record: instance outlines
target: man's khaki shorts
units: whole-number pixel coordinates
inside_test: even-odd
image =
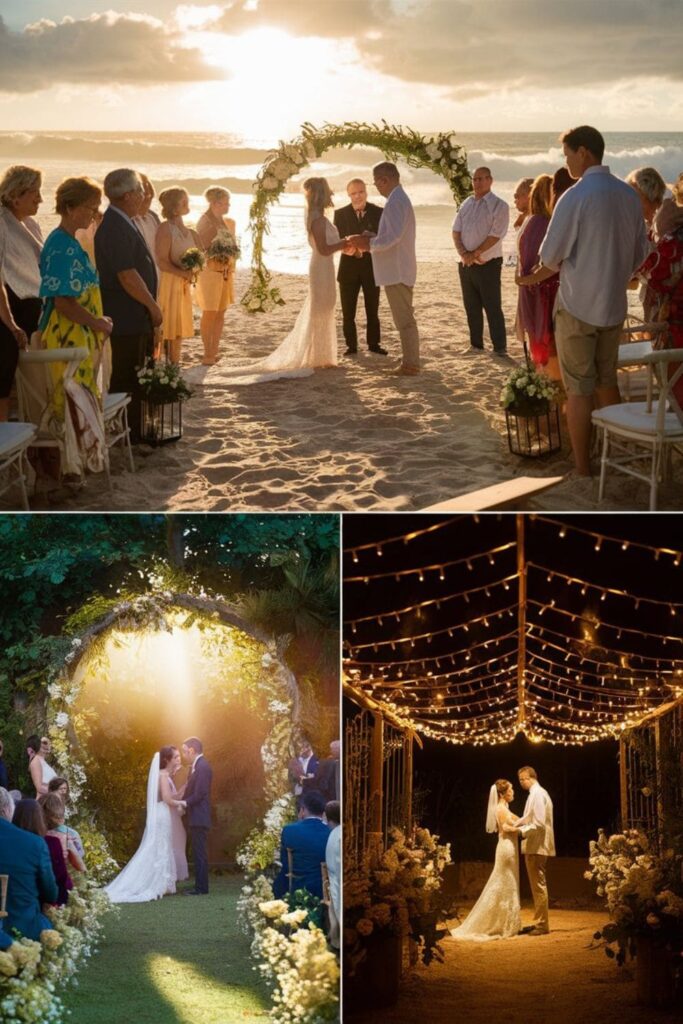
[[[619,344],[624,322],[608,327],[600,327],[586,323],[574,317],[566,309],[559,309],[555,316],[555,339],[563,383],[568,394],[581,395],[592,395],[596,388],[617,387],[617,365]]]

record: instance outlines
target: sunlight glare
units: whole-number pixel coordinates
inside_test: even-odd
[[[212,978],[193,965],[166,955],[152,954],[147,958],[148,976],[160,995],[173,1011],[173,1019],[180,1024],[195,1024],[210,1008],[226,1014],[219,1019],[232,1020],[253,1015],[263,1008],[263,999],[256,992],[239,985],[229,986]]]

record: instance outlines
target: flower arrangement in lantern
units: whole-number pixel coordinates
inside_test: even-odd
[[[173,363],[157,363],[148,359],[137,373],[140,389],[143,395],[142,408],[142,437],[144,441],[155,446],[178,440],[182,435],[182,403],[192,396],[192,392],[181,374],[179,366]]]
[[[509,449],[512,453],[530,457],[553,454],[561,449],[560,422],[558,400],[560,393],[558,385],[549,378],[526,365],[513,369],[502,389],[500,399],[505,412]]]

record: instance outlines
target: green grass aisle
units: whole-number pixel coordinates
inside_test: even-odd
[[[146,904],[122,905],[117,921],[109,917],[99,952],[78,976],[79,988],[69,988],[64,1002],[71,1011],[71,1024],[120,1024],[133,1021],[137,1024],[226,1024],[267,1019],[269,998],[257,972],[252,970],[248,941],[239,929],[236,903],[243,881],[238,877],[211,878],[211,893],[206,897],[174,896]]]

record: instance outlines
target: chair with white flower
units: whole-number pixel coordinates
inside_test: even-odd
[[[648,399],[643,402],[629,402],[593,410],[592,421],[602,433],[602,451],[598,503],[603,500],[607,468],[649,483],[649,510],[654,511],[657,505],[657,494],[660,481],[669,477],[671,472],[671,456],[673,451],[683,451],[683,412],[674,393],[674,387],[683,374],[683,350],[655,350],[643,356],[643,361],[652,375],[654,384],[658,387],[658,398],[652,399],[652,387],[648,388]]]

